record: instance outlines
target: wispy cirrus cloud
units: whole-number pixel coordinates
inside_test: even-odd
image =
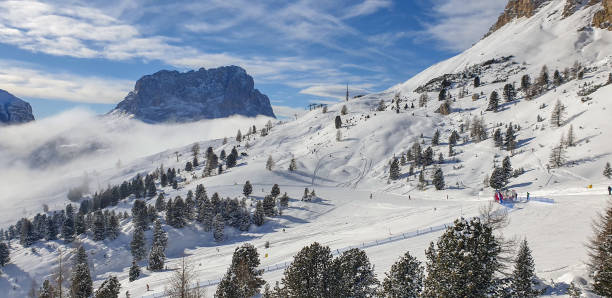
[[[421,32],[420,36],[427,39],[432,39],[437,41],[446,49],[450,51],[461,51],[466,49],[483,37],[498,17],[503,10],[508,0],[489,0],[485,1],[475,0],[436,0],[430,13],[436,21],[425,23],[425,30]]]
[[[111,104],[117,102],[125,96],[133,85],[133,81],[89,76],[79,76],[68,73],[56,72],[38,69],[33,65],[29,65],[14,61],[0,60],[0,89],[4,89],[9,91],[17,96],[27,98],[40,98],[57,99],[78,102]]]

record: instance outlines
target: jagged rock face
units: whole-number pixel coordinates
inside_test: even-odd
[[[8,92],[0,89],[0,124],[13,124],[24,123],[29,122],[35,120],[32,111],[30,104],[14,96]]]
[[[491,34],[508,23],[515,19],[523,17],[531,17],[536,13],[537,9],[541,7],[545,2],[548,2],[548,0],[510,0],[507,5],[504,11],[500,16],[495,24],[491,27],[489,31],[485,36],[485,37]]]
[[[144,76],[136,82],[135,89],[126,96],[111,113],[124,113],[131,114],[136,118],[149,123],[174,122],[186,122],[204,119],[221,118],[233,115],[253,116],[262,115],[275,117],[268,97],[254,88],[253,78],[247,74],[245,70],[236,66],[228,66],[207,70],[202,68],[197,71],[182,72],[162,70],[152,75]]]
[[[601,0],[602,6],[603,4],[603,9],[595,13],[593,17],[592,26],[612,31],[612,0]]]

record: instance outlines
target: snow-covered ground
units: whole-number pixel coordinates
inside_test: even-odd
[[[612,92],[612,85],[601,87],[585,103],[577,93],[585,84],[605,84],[612,69],[610,46],[612,32],[595,29],[577,31],[598,5],[583,10],[561,21],[562,1],[552,1],[532,18],[517,20],[480,42],[464,53],[434,66],[406,82],[383,92],[329,106],[326,114],[320,109],[309,112],[293,121],[275,124],[268,136],[254,135],[238,144],[230,133],[224,146],[220,137],[209,134],[198,138],[201,152],[211,145],[217,155],[223,149],[228,153],[234,145],[249,155],[240,159],[237,166],[221,174],[201,179],[202,167],[197,168],[195,177],[185,172],[178,190],[158,187],[167,197],[184,196],[201,182],[210,194],[217,192],[223,197],[241,197],[243,183],[248,179],[254,186],[253,201],[262,199],[275,183],[292,198],[282,216],[271,218],[261,227],[252,226],[249,232],[241,233],[226,227],[226,241],[218,243],[196,223],[179,230],[163,225],[169,233],[168,271],[153,273],[144,269],[140,280],[129,283],[127,273],[131,260],[129,249],[132,227],[128,219],[122,222],[122,235],[115,241],[94,242],[89,239],[80,239],[90,254],[96,287],[109,275],[117,275],[122,283],[122,292],[129,290],[133,297],[154,296],[163,292],[165,283],[182,257],[195,266],[198,278],[204,284],[221,278],[230,262],[234,248],[244,242],[251,242],[259,249],[263,267],[283,266],[303,247],[315,241],[337,250],[351,246],[358,246],[420,231],[418,236],[372,246],[365,249],[375,267],[379,279],[406,250],[424,262],[424,251],[442,232],[426,232],[429,228],[451,223],[459,217],[477,216],[480,206],[491,202],[493,190],[482,183],[509,152],[494,147],[492,137],[479,143],[458,141],[453,158],[448,157],[448,136],[475,116],[483,117],[490,137],[495,129],[511,122],[520,126],[517,136],[518,146],[511,158],[512,167],[526,169],[525,174],[511,180],[508,186],[524,197],[527,191],[536,197],[553,199],[554,203],[534,201],[512,205],[509,226],[502,232],[506,238],[527,238],[534,255],[538,276],[546,281],[553,280],[558,295],[575,277],[587,279],[585,243],[591,234],[591,221],[610,199],[606,188],[612,182],[602,175],[605,163],[612,160],[612,133],[608,109]],[[35,243],[36,253],[12,241],[12,263],[3,269],[0,286],[11,297],[23,297],[31,286],[31,281],[42,282],[54,268],[59,248],[68,249],[78,244],[66,245],[61,241]],[[496,89],[500,94],[506,82],[520,84],[520,77],[529,73],[534,81],[544,63],[549,66],[551,79],[553,70],[572,66],[576,60],[589,69],[582,80],[572,79],[529,102],[520,91],[517,101],[501,104],[499,112],[486,111],[489,94]],[[404,153],[417,141],[424,148],[431,145],[431,138],[436,128],[441,132],[440,145],[433,147],[435,160],[441,152],[446,161],[441,164],[447,189],[437,192],[431,185],[424,191],[417,190],[417,176],[407,176],[409,166],[401,166],[401,179],[389,182],[389,161]],[[449,91],[453,96],[451,115],[443,116],[434,112],[438,107],[437,92],[429,92],[428,107],[419,108],[416,88],[445,73],[459,73],[471,65],[508,55],[515,56],[511,60],[482,68],[480,75],[483,85],[475,89],[466,78],[466,97],[456,96],[463,87],[456,83]],[[118,165],[93,167],[102,185],[117,184],[136,175],[151,172],[160,166],[182,168],[191,158],[190,145],[182,147],[165,146],[165,151],[124,160]],[[576,146],[567,148],[568,165],[558,169],[547,169],[549,153],[571,126],[574,130]],[[558,99],[566,106],[564,123],[560,128],[550,127],[550,114]],[[52,207],[66,202],[62,195],[41,196],[30,201],[31,205],[51,202]],[[341,141],[337,141],[334,120],[345,104],[349,113],[342,116]],[[243,118],[238,125],[244,134],[253,123],[260,129],[265,122]],[[315,190],[320,201],[300,202],[305,187]],[[263,277],[271,283],[280,279],[284,270],[270,270]],[[403,100],[399,114],[391,108],[391,101],[398,91]],[[3,223],[15,222],[23,213],[7,211]],[[126,200],[113,209],[120,211],[131,209],[131,200]],[[269,155],[276,162],[273,171],[264,170]],[[297,160],[297,171],[287,171],[291,157]],[[375,111],[382,99],[388,107],[384,111]],[[425,178],[431,181],[432,167],[427,168]],[[472,100],[473,93],[483,94],[479,100]],[[270,249],[263,248],[266,241],[270,241]],[[417,107],[403,109],[405,103]],[[535,121],[538,115],[544,118],[543,122]],[[147,283],[152,291],[146,292]]]

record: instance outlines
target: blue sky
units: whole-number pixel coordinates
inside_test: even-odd
[[[288,117],[311,102],[338,101],[344,94],[345,84],[349,82],[352,94],[381,91],[407,79],[430,65],[455,55],[480,39],[501,12],[507,0],[339,0],[265,1],[243,0],[171,1],[111,0],[65,1],[0,1],[0,87],[31,103],[37,118],[44,118],[75,107],[86,107],[98,113],[106,113],[129,92],[138,78],[162,69],[186,70],[231,65],[243,66],[254,78],[256,87],[269,96],[278,116]]]

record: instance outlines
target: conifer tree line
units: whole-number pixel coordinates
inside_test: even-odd
[[[235,249],[231,264],[216,290],[215,297],[248,297],[261,293],[263,297],[440,297],[535,297],[541,293],[537,290],[538,280],[535,274],[535,264],[526,240],[523,240],[514,258],[506,259],[501,257],[503,249],[503,239],[495,235],[492,225],[478,218],[467,220],[462,218],[455,221],[436,242],[431,242],[426,252],[426,260],[425,265],[407,252],[397,260],[380,281],[374,272],[374,268],[365,252],[357,248],[346,250],[334,258],[331,249],[316,242],[301,249],[295,256],[291,264],[285,269],[282,279],[272,288],[262,280],[263,271],[257,268],[260,263],[257,248],[247,243]],[[509,266],[513,267],[510,273],[503,269]]]

